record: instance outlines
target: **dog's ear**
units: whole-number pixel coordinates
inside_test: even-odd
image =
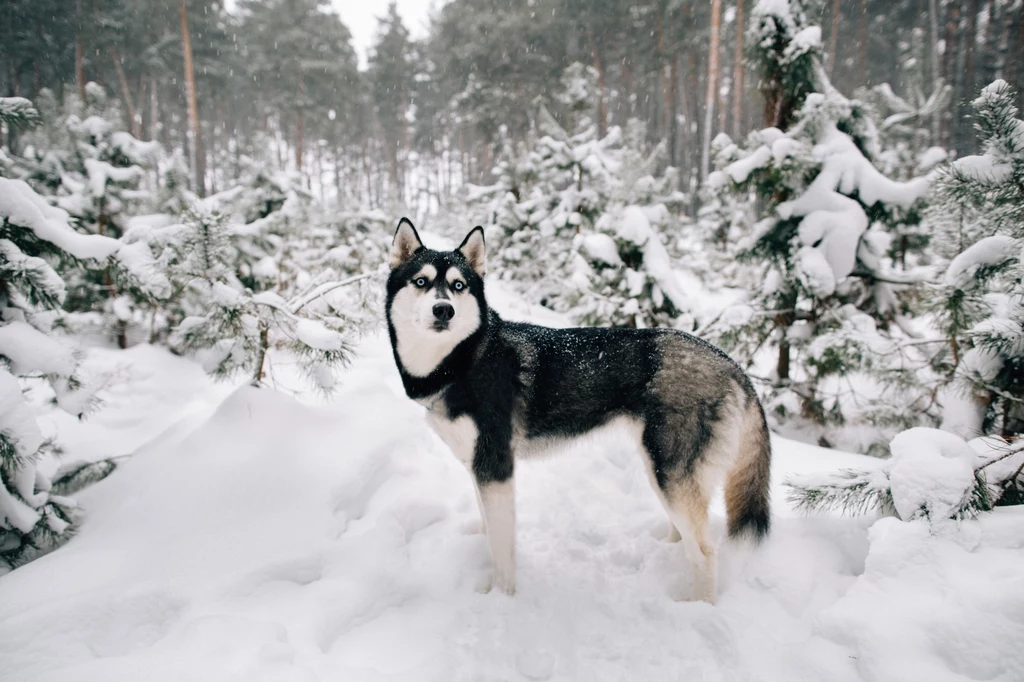
[[[482,226],[477,226],[468,234],[458,249],[467,260],[476,273],[482,277],[484,276],[486,269],[486,259],[484,234]]]
[[[412,223],[404,216],[400,221],[394,237],[389,257],[390,268],[395,269],[412,258],[416,251],[424,247]]]

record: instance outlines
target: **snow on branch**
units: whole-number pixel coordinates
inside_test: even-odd
[[[896,515],[904,521],[922,517],[932,521],[969,519],[993,508],[1008,489],[1018,484],[1024,465],[1024,441],[993,448],[993,439],[980,439],[969,444],[952,433],[928,428],[914,428],[897,434],[890,446],[892,458],[869,470],[844,470],[830,474],[820,473],[792,476],[783,483],[790,489],[786,499],[797,509],[806,513],[837,511],[849,515],[859,515],[873,511]]]
[[[24,127],[28,127],[36,125],[40,121],[40,117],[39,113],[29,100],[21,97],[0,97],[0,123],[8,125],[18,125]]]
[[[51,206],[24,181],[0,178],[0,219],[4,219],[8,224],[31,230],[37,238],[53,245],[75,258],[85,260],[103,260],[114,254],[120,246],[118,241],[105,236],[80,234],[68,225],[68,214],[64,210]]]

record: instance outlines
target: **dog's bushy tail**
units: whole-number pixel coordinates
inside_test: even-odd
[[[746,407],[741,433],[738,457],[727,475],[725,493],[729,537],[734,538],[749,537],[757,543],[769,534],[771,520],[770,509],[770,478],[771,446],[768,429],[762,406],[755,396],[751,396]]]

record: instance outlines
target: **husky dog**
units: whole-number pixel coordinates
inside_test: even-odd
[[[511,595],[515,589],[515,539],[514,460],[613,423],[629,430],[641,450],[653,487],[673,526],[671,541],[682,540],[694,572],[694,598],[710,602],[716,597],[716,549],[708,533],[708,503],[713,491],[724,479],[729,535],[762,539],[769,531],[770,440],[762,407],[746,374],[722,351],[692,335],[666,329],[551,328],[505,321],[487,306],[485,295],[485,242],[482,227],[475,227],[455,251],[436,251],[424,247],[412,223],[403,217],[393,238],[386,302],[387,323],[395,358],[407,395],[427,407],[429,424],[471,472],[493,563],[492,584]]]

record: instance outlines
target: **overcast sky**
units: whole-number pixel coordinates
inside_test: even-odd
[[[387,13],[389,0],[332,0],[332,3],[353,35],[353,43],[360,60],[360,65],[365,66],[367,52],[375,37],[378,25],[377,18]],[[398,11],[414,39],[425,36],[429,17],[432,10],[445,4],[445,0],[397,0]]]

